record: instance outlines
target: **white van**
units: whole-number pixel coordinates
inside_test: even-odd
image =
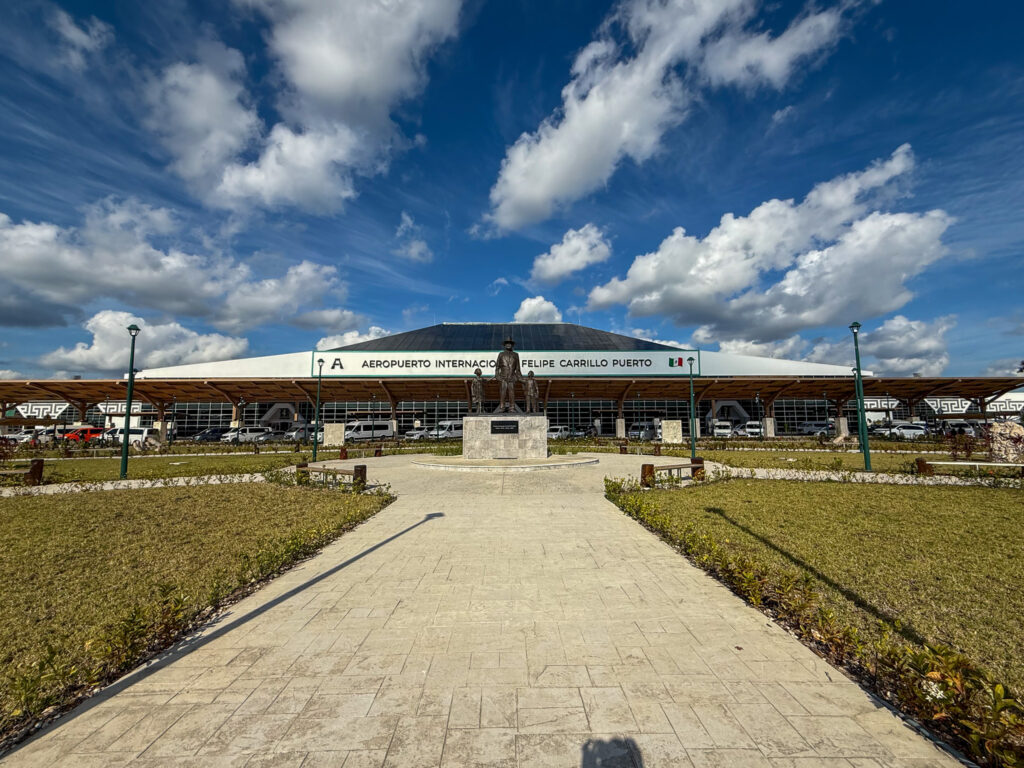
[[[129,431],[129,443],[132,445],[144,445],[150,438],[159,439],[159,430],[155,430],[148,428],[131,428]],[[122,444],[124,437],[124,428],[117,428],[108,431],[104,436],[107,439],[113,440],[118,445]]]
[[[629,428],[627,435],[629,439],[645,440],[652,440],[655,436],[655,427],[654,422],[646,421],[632,424]]]
[[[437,426],[426,434],[429,439],[451,439],[462,438],[463,434],[463,425],[461,420],[448,420],[438,422]]]
[[[242,443],[255,442],[259,436],[271,432],[270,427],[240,427],[231,429],[220,438],[220,442],[225,443],[231,443],[235,442]]]
[[[714,420],[712,428],[712,433],[713,437],[730,437],[733,433],[733,427],[731,422],[726,420]]]
[[[572,435],[569,427],[565,425],[550,425],[547,433],[547,437],[549,440],[562,439],[567,439]]]
[[[359,420],[348,422],[345,426],[345,433],[344,438],[345,442],[354,441],[393,438],[395,433],[389,420]]]

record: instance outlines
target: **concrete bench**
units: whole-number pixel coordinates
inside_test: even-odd
[[[351,468],[340,468],[310,467],[305,463],[296,465],[296,473],[298,477],[312,479],[313,475],[318,475],[325,484],[329,478],[334,478],[337,482],[342,477],[351,477],[352,485],[360,490],[366,487],[366,465],[356,465]]]
[[[40,459],[32,459],[27,469],[6,470],[0,471],[0,477],[7,477],[20,479],[24,485],[35,486],[42,484],[44,464],[44,460]]]
[[[683,470],[688,470],[691,479],[700,479],[704,473],[704,459],[696,458],[689,461],[676,464],[665,465],[643,464],[641,468],[641,485],[645,487],[654,487],[657,472],[667,472],[671,475],[682,477]]]
[[[963,460],[965,461],[930,461],[919,457],[915,462],[917,473],[926,476],[933,476],[935,473],[935,467],[942,466],[962,466],[975,467],[979,469],[984,468],[1018,468],[1022,477],[1024,477],[1024,463],[1013,463]]]

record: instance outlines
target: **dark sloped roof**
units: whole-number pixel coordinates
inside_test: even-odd
[[[328,351],[499,351],[506,336],[515,339],[517,350],[574,351],[627,351],[676,349],[667,345],[568,323],[443,323],[437,325],[358,343]]]

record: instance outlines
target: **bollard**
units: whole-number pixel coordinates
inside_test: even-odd
[[[374,448],[374,457],[382,457],[383,455],[383,451],[382,447],[378,446]]]
[[[655,444],[653,447],[653,455],[656,456],[660,456],[662,455],[662,451],[661,446],[660,444]]]
[[[916,470],[917,474],[924,476],[934,476],[934,469],[926,459],[922,458],[915,459]]]
[[[619,444],[619,453],[622,454],[627,454],[628,450],[627,445],[623,444]]]
[[[341,447],[339,451],[339,460],[348,460],[348,452],[346,447]]]
[[[699,457],[691,459],[691,478],[694,480],[703,480],[705,476],[704,459]]]
[[[366,479],[366,465],[355,465],[353,468],[353,485],[355,489],[360,492],[365,489],[367,480]]]
[[[29,470],[26,475],[26,485],[33,486],[42,485],[44,463],[44,459],[32,459],[29,466]]]
[[[653,464],[642,464],[640,482],[643,487],[653,487],[655,483],[655,470]]]

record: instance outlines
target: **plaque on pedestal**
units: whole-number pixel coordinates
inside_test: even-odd
[[[548,457],[547,438],[548,422],[546,417],[540,414],[499,413],[495,414],[468,415],[463,418],[463,457],[469,459],[535,459]]]

